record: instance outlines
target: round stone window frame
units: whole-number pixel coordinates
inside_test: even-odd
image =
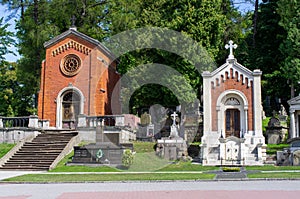
[[[65,75],[70,77],[74,76],[78,74],[81,68],[82,64],[81,64],[82,62],[79,56],[78,56],[74,54],[71,54],[67,55],[61,60],[60,67],[61,72]],[[73,65],[69,66],[66,64],[74,64],[74,62],[78,65]],[[71,69],[67,67],[76,67],[73,69]]]

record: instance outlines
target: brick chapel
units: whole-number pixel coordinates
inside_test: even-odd
[[[112,92],[119,89],[116,85],[120,77],[116,70],[117,64],[113,55],[109,50],[98,41],[80,32],[75,28],[70,28],[69,30],[55,37],[44,44],[46,51],[46,55],[41,67],[41,79],[39,96],[38,101],[38,118],[45,120],[49,120],[51,127],[62,128],[69,128],[76,126],[78,114],[84,114],[90,116],[95,116],[108,115],[112,114],[112,106],[121,107],[117,102],[112,104]],[[118,111],[118,108],[113,109]]]
[[[203,135],[201,143],[201,156],[203,165],[262,165],[266,157],[265,150],[265,139],[262,130],[262,118],[261,83],[261,78],[262,72],[258,69],[251,71],[238,63],[233,54],[233,49],[238,47],[231,41],[225,47],[230,49],[230,53],[225,63],[214,71],[210,72],[206,71],[202,73],[203,79],[203,116],[204,124]]]

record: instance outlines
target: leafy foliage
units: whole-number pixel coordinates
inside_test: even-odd
[[[289,79],[291,84],[297,86],[300,79],[300,21],[300,15],[299,11],[300,7],[300,2],[295,0],[278,0],[278,11],[281,18],[279,23],[287,33],[280,47],[280,49],[283,54],[285,58],[282,64],[282,69],[284,73],[285,78]]]
[[[128,168],[133,164],[134,155],[132,151],[129,149],[125,149],[123,153],[122,160],[123,167],[124,166]]]

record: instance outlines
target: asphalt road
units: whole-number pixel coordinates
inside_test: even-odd
[[[300,181],[296,180],[285,180],[281,181],[215,181],[165,182],[127,182],[85,183],[76,183],[46,184],[0,184],[0,199],[69,199],[90,198],[121,199],[170,199],[168,198],[177,199],[187,198],[190,199],[202,198],[209,199],[216,198],[249,199],[270,198],[274,199],[291,198],[299,198],[300,192]]]

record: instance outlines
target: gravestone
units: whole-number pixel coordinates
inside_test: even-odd
[[[141,117],[141,124],[142,126],[146,126],[150,124],[151,124],[151,115],[146,112],[142,114]]]
[[[283,151],[277,151],[277,160],[276,164],[279,166],[300,166],[300,138],[294,138],[290,140],[289,141],[290,147],[288,148],[283,149]]]
[[[178,128],[176,124],[176,117],[178,116],[175,111],[172,115],[173,123],[171,126],[171,130],[170,135],[169,137],[162,137],[161,139],[157,140],[157,143],[156,154],[161,157],[171,161],[176,160],[187,157],[188,156],[187,149],[187,145],[185,140],[178,135]]]
[[[74,156],[72,160],[72,164],[102,164],[117,165],[117,166],[122,164],[122,160],[123,152],[125,148],[133,148],[132,144],[120,144],[120,134],[114,133],[104,132],[104,127],[99,125],[96,129],[96,144],[90,144],[83,146],[74,146]]]
[[[268,125],[268,127],[266,127],[266,131],[268,144],[278,144],[283,142],[286,137],[287,131],[287,127],[282,126],[280,120],[274,116],[269,120]]]

